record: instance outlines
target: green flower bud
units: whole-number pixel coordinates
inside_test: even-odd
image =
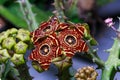
[[[7,32],[3,32],[1,33],[0,34],[0,43],[6,38],[8,37],[8,33]]]
[[[23,29],[19,29],[18,33],[19,32],[24,32],[29,35],[30,35],[30,32],[27,30]]]
[[[5,39],[4,39],[2,43],[2,47],[7,49],[11,49],[16,43],[14,39],[12,38],[14,37],[9,37]]]
[[[17,31],[19,32],[18,33],[16,37],[22,41],[30,41],[30,32],[26,30],[22,29],[21,29]]]
[[[84,67],[82,68],[77,70],[76,74],[73,76],[77,79],[75,80],[96,80],[96,79],[98,75],[98,74],[93,67],[87,66],[88,67]]]
[[[10,37],[16,37],[16,35],[18,31],[16,28],[12,28],[10,29],[9,29],[5,32],[8,32]]]
[[[10,28],[12,29],[8,29],[7,31],[9,34],[13,34],[17,33],[18,30],[15,28]]]
[[[15,53],[11,59],[11,60],[14,64],[18,66],[19,65],[26,63],[25,62],[23,54],[17,54]]]
[[[0,50],[0,63],[3,62],[5,62],[8,58],[9,60],[10,56],[7,50],[8,49],[4,49]]]
[[[32,65],[34,69],[41,73],[42,72],[44,71],[40,66],[38,62],[32,61]]]
[[[21,41],[17,43],[14,47],[14,51],[18,54],[22,54],[26,53],[26,52],[28,45],[25,43]]]

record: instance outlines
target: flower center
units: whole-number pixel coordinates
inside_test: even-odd
[[[51,29],[51,26],[48,26],[42,31],[47,32]]]
[[[43,55],[47,55],[49,52],[49,46],[47,45],[43,45],[40,49],[40,53]]]
[[[66,37],[65,41],[70,45],[74,45],[76,42],[76,40],[74,36],[70,35]]]

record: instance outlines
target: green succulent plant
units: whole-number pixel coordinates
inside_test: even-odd
[[[24,64],[25,62],[24,57],[23,57],[26,52],[28,48],[28,45],[30,44],[26,44],[30,42],[31,44],[30,33],[28,30],[22,29],[10,28],[12,29],[9,29],[5,31],[0,33],[0,55],[1,59],[0,57],[0,62],[4,62],[8,59],[10,58],[12,62],[16,65],[22,64],[22,63]],[[17,59],[18,58],[20,59]]]

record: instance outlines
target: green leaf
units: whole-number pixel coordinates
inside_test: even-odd
[[[25,21],[23,21],[25,20],[21,18],[17,16],[15,16],[17,15],[12,13],[8,10],[10,9],[5,8],[5,7],[0,5],[0,15],[1,15],[12,23],[18,27],[22,27],[26,29],[27,29],[27,25]],[[17,12],[18,13],[21,11]]]
[[[2,76],[3,71],[4,73],[5,65],[3,63],[1,64],[0,65],[0,79]]]
[[[28,26],[24,19],[24,17],[21,10],[20,11],[20,7],[19,4],[15,3],[13,5],[12,3],[9,7],[5,7],[1,5],[0,6],[0,15],[1,15],[15,25],[20,28],[20,27],[26,29],[28,29]],[[46,12],[39,9],[35,6],[32,7],[33,12],[37,15],[35,17],[38,23],[40,23],[48,19],[49,16],[51,16],[51,13],[47,11]]]
[[[0,5],[4,4],[6,1],[9,1],[7,0],[0,0]]]
[[[48,19],[52,14],[52,13],[48,11],[44,11],[40,9],[39,9],[35,6],[33,6],[32,9],[35,14],[36,12],[36,16],[35,16],[37,21],[39,24],[44,21],[48,20]],[[38,24],[38,26],[39,26],[39,25]]]

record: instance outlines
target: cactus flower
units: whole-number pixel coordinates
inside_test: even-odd
[[[81,24],[66,23],[60,22],[57,18],[57,17],[53,16],[55,17],[52,17],[47,21],[41,24],[39,28],[32,32],[31,33],[32,40],[35,47],[35,48],[32,52],[29,57],[30,60],[35,61],[39,63],[41,68],[45,70],[49,69],[50,63],[58,57],[59,57],[64,54],[62,52],[66,53],[65,55],[71,59],[73,55],[77,52],[87,52],[89,50],[87,45],[85,41],[83,40],[85,32],[86,28],[85,30],[84,26],[79,25]],[[66,66],[70,64],[66,62],[65,61],[63,66]],[[57,65],[60,63],[58,62],[55,64]]]
[[[40,65],[42,69],[47,70],[49,67],[52,60],[53,59],[59,56],[60,54],[61,56],[61,54],[58,42],[56,41],[54,35],[53,37],[52,35],[48,37],[40,43],[38,43],[40,44],[36,46],[36,47],[32,52],[29,57],[30,60],[37,61]]]

